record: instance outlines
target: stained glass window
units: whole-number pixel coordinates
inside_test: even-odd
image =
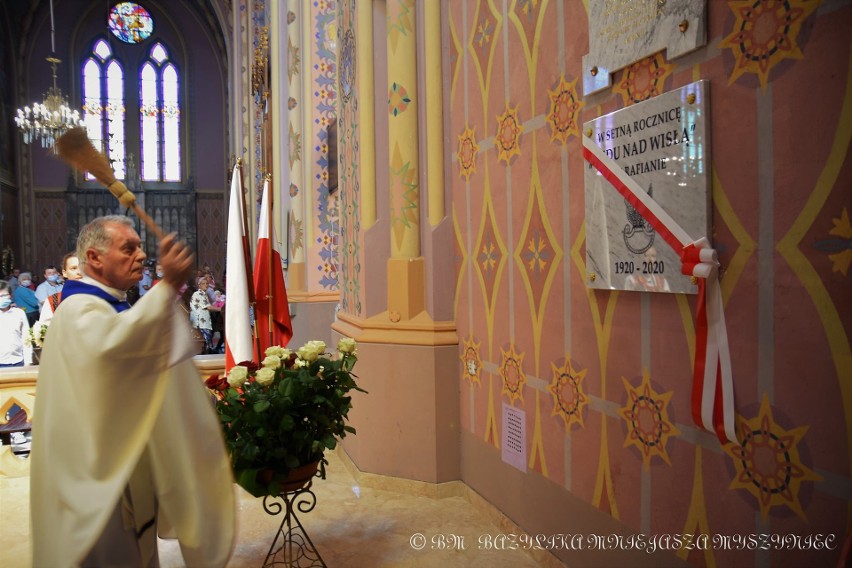
[[[93,47],[91,55],[83,62],[83,83],[84,119],[89,137],[97,148],[105,152],[109,159],[117,178],[123,179],[125,175],[125,127],[124,72],[120,63],[116,60],[107,42],[99,39]],[[88,173],[86,179],[94,178]]]
[[[164,146],[164,168],[163,175],[164,181],[180,181],[180,132],[179,128],[180,110],[178,92],[179,83],[177,70],[173,64],[167,64],[163,70],[163,101],[162,112],[163,116]]]
[[[140,180],[126,180],[128,170],[127,155],[140,156],[138,172],[143,182],[182,182],[181,85],[181,74],[166,45],[159,41],[150,46],[127,47],[116,50],[114,40],[99,38],[94,40],[91,50],[81,63],[84,119],[89,137],[97,148],[103,151],[109,159],[117,177],[127,182]],[[133,122],[138,108],[139,115],[138,130]],[[93,180],[93,176],[86,174],[86,180]]]
[[[148,11],[138,4],[131,2],[122,2],[115,5],[110,11],[108,24],[111,31],[117,38],[126,43],[133,44],[140,43],[149,37],[153,30],[153,19]]]
[[[159,41],[151,48],[148,59],[143,65],[140,72],[140,126],[142,142],[142,179],[148,181],[181,181],[180,99],[179,94],[180,78],[176,67],[170,60],[168,51]]]

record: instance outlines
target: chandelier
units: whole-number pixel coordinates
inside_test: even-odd
[[[63,96],[62,91],[58,88],[56,69],[61,60],[55,58],[53,4],[51,0],[50,5],[51,29],[51,41],[52,55],[45,59],[51,64],[53,84],[47,91],[44,96],[43,102],[17,109],[16,123],[23,136],[24,142],[28,144],[39,139],[43,148],[52,147],[56,139],[69,129],[78,126],[84,126],[84,122],[80,116],[80,112],[69,107],[67,98]]]

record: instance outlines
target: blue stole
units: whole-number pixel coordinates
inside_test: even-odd
[[[111,295],[106,291],[96,286],[91,285],[78,280],[68,280],[64,285],[62,291],[62,301],[74,295],[81,294],[86,294],[95,296],[104,300],[110,304],[119,313],[131,308],[129,303],[125,300],[120,300]]]

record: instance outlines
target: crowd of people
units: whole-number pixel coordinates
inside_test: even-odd
[[[77,253],[72,251],[66,254],[59,265],[48,265],[43,269],[41,282],[36,284],[31,271],[14,268],[5,280],[0,279],[0,367],[14,367],[34,363],[33,348],[41,347],[40,328],[49,324],[61,300],[63,287],[69,280],[82,280],[83,275]],[[197,269],[195,273],[179,290],[178,299],[200,341],[204,340],[201,354],[224,353],[224,313],[226,297],[223,291],[224,282],[218,286],[211,267],[206,264]],[[126,291],[128,304],[132,305],[165,278],[164,266],[153,258],[145,261],[141,280]]]

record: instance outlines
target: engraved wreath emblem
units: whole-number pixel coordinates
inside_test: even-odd
[[[653,245],[655,238],[656,232],[648,221],[625,199],[627,223],[622,231],[626,247],[634,254],[643,254]],[[652,185],[650,184],[647,192],[650,198],[652,195]],[[632,243],[631,238],[639,243]],[[633,238],[637,236],[641,238]]]

